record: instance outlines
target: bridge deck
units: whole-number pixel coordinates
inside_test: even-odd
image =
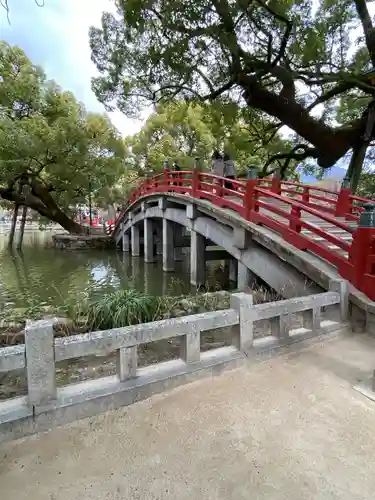
[[[374,432],[375,406],[352,389],[357,380],[369,376],[373,362],[374,338],[364,335],[353,337],[346,333],[290,354],[227,373],[219,377],[191,384],[120,410],[71,424],[44,434],[0,446],[0,479],[2,500],[151,499],[179,500],[214,499],[318,499],[363,500],[373,498],[375,489]]]

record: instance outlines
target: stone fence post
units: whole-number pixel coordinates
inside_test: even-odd
[[[41,320],[26,325],[25,332],[25,346],[26,366],[28,390],[28,402],[30,406],[38,406],[49,403],[56,398],[55,355],[54,357],[54,339],[53,322],[50,320]]]
[[[231,295],[230,300],[230,307],[237,310],[239,313],[239,326],[233,329],[233,336],[232,343],[238,350],[247,351],[253,347],[253,317],[252,313],[253,303],[253,297],[251,294],[241,293],[236,293]]]

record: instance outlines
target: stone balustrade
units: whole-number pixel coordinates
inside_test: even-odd
[[[0,349],[0,372],[26,369],[28,385],[28,396],[13,398],[0,402],[0,442],[45,430],[57,425],[127,405],[156,393],[238,366],[252,359],[258,359],[293,343],[342,328],[347,320],[348,297],[347,284],[344,280],[332,281],[328,292],[269,303],[254,305],[251,294],[239,293],[232,294],[229,309],[158,321],[149,323],[61,338],[54,338],[52,321],[37,321],[27,326],[25,333],[25,344]],[[117,355],[117,375],[71,384],[60,388],[56,387],[55,362],[93,355],[105,356],[115,351]],[[173,360],[141,368],[137,368],[137,345],[180,336],[180,359]],[[201,332],[230,326],[233,345],[201,352]],[[254,323],[268,320],[270,334],[260,338],[253,338]],[[303,326],[293,330],[291,319],[296,312],[303,315]],[[322,311],[328,309],[328,318],[323,320]]]

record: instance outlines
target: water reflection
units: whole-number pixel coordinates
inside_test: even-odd
[[[0,234],[0,304],[13,301],[17,307],[25,307],[38,301],[58,306],[89,289],[95,296],[121,288],[133,288],[155,295],[159,295],[187,293],[191,290],[189,282],[188,261],[176,262],[176,271],[172,273],[166,273],[162,272],[161,256],[156,263],[145,264],[142,258],[132,258],[129,254],[113,251],[91,251],[73,252],[57,250],[50,245],[52,238],[52,232],[29,231],[25,233],[23,252],[9,251],[7,244],[7,233]]]

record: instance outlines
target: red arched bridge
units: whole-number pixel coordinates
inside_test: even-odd
[[[299,265],[294,266],[304,273],[312,262],[316,262],[315,270],[324,269],[328,272],[335,272],[352,285],[352,289],[375,301],[375,206],[372,200],[352,195],[350,188],[342,188],[338,193],[321,187],[270,178],[242,180],[233,180],[229,186],[225,179],[211,174],[196,170],[175,172],[168,171],[146,180],[133,192],[111,230],[117,242],[139,222],[159,217],[176,222],[197,232],[218,245],[230,238],[224,248],[241,261],[231,246],[246,250],[246,234],[241,245],[233,241],[239,238],[239,229],[247,229],[257,241],[263,236],[262,245],[273,252],[275,243],[283,247],[288,256],[298,257]],[[191,226],[189,222],[197,217],[191,214],[197,209],[206,220],[210,219],[222,233],[212,238],[213,232],[207,234],[207,224],[202,223],[200,228]],[[189,215],[184,218],[176,209],[166,216],[168,208],[162,201],[185,205]],[[224,233],[227,226],[231,226],[237,233]],[[145,259],[152,260],[152,250],[147,250],[148,254]],[[151,244],[144,235],[145,250]],[[135,229],[132,242],[137,246]],[[134,249],[133,255],[137,255],[138,250]],[[168,271],[168,263],[163,267]]]

